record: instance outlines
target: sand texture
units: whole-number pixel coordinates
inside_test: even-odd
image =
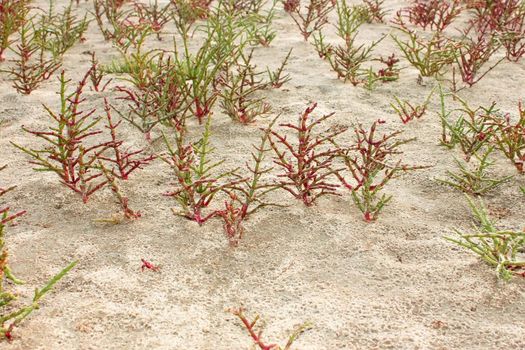
[[[214,156],[225,158],[224,169],[236,167],[250,160],[250,146],[259,141],[260,131],[279,112],[281,122],[294,122],[309,103],[318,102],[317,114],[336,112],[327,124],[350,126],[358,121],[367,126],[379,118],[385,120],[382,131],[404,130],[403,137],[418,139],[402,147],[404,163],[433,167],[412,172],[389,183],[385,191],[394,197],[376,222],[364,222],[348,191],[337,197],[323,197],[313,207],[306,207],[283,191],[277,191],[271,198],[287,207],[261,209],[246,224],[246,234],[237,247],[230,247],[218,218],[201,226],[172,214],[175,202],[162,194],[173,189],[173,172],[160,160],[133,175],[124,187],[132,207],[143,212],[139,220],[113,225],[95,221],[113,216],[119,209],[108,189],[97,194],[86,204],[59,182],[55,174],[33,171],[27,156],[13,147],[10,142],[36,148],[42,143],[22,131],[21,126],[39,130],[50,124],[41,103],[58,108],[58,83],[55,76],[27,97],[17,94],[4,74],[0,74],[0,156],[8,168],[0,174],[0,184],[19,187],[6,199],[12,208],[28,210],[17,226],[8,228],[7,238],[13,271],[28,283],[18,288],[21,301],[29,301],[35,286],[40,286],[69,262],[78,258],[79,263],[43,301],[41,307],[16,330],[13,343],[0,343],[0,349],[215,349],[250,349],[253,343],[237,318],[226,310],[243,305],[251,318],[257,312],[265,321],[265,338],[283,345],[294,327],[308,320],[314,327],[301,335],[291,348],[305,350],[370,349],[525,349],[525,281],[517,277],[508,283],[498,280],[493,269],[465,250],[461,250],[442,238],[457,229],[469,230],[473,218],[463,194],[434,181],[454,168],[454,157],[462,157],[459,151],[440,147],[439,100],[435,94],[424,117],[404,126],[390,106],[394,94],[411,101],[423,101],[433,87],[433,80],[418,85],[418,71],[402,59],[400,80],[378,85],[374,92],[339,81],[330,67],[303,38],[280,4],[274,24],[278,35],[269,47],[256,47],[254,55],[259,68],[275,68],[293,47],[287,71],[293,79],[280,89],[268,90],[262,95],[273,108],[272,114],[249,125],[234,124],[221,110],[218,103],[214,107],[212,144],[218,149]],[[504,61],[476,85],[459,93],[474,107],[496,101],[501,112],[517,113],[517,104],[524,96],[525,62],[514,63]],[[525,185],[524,177],[518,175],[508,183],[485,197],[485,203],[501,228],[523,229],[524,198],[518,188]],[[91,23],[84,40],[65,54],[63,66],[71,80],[78,81],[90,65],[89,51],[95,51],[103,64],[119,57],[118,51],[102,37],[95,23]],[[166,151],[161,141],[149,145],[139,131],[125,122],[119,130],[127,145],[155,154]],[[113,89],[122,83],[116,76],[105,93],[85,92],[89,105],[103,112],[102,96],[109,97],[116,106],[126,107]],[[370,42],[394,30],[387,24],[364,24],[357,39],[362,43]],[[502,175],[517,175],[515,168],[498,152],[492,173]],[[174,26],[168,24],[159,43],[153,36],[146,47],[170,49]],[[375,48],[373,57],[401,54],[389,36]],[[161,266],[160,272],[140,271],[141,257]],[[387,0],[388,20],[407,1]],[[343,145],[353,141],[350,130],[338,138]],[[324,32],[331,41],[337,40],[331,23]],[[201,129],[195,120],[188,124],[195,137]],[[79,13],[91,10],[91,3],[80,2]],[[153,138],[159,137],[161,128],[153,132]],[[497,52],[491,62],[505,54]]]

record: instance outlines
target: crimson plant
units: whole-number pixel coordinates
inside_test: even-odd
[[[406,29],[407,28],[403,18],[406,18],[412,24],[421,27],[424,31],[428,28],[438,32],[442,32],[453,22],[455,18],[459,16],[461,12],[461,4],[459,0],[414,0],[411,5],[397,12],[394,22],[397,25]]]
[[[246,163],[245,167],[247,175],[240,183],[236,185],[229,191],[230,199],[225,202],[225,208],[218,213],[223,219],[225,232],[231,245],[236,245],[241,238],[244,231],[243,222],[251,215],[260,209],[270,206],[282,206],[267,199],[268,194],[279,189],[281,185],[269,179],[268,175],[273,169],[273,167],[264,165],[268,153],[273,150],[268,144],[271,131],[278,118],[275,118],[263,131],[259,145],[253,145],[253,149],[251,153],[252,163]]]
[[[88,140],[92,140],[94,136],[103,132],[94,128],[101,119],[93,116],[96,109],[83,110],[85,100],[83,93],[90,73],[90,69],[71,93],[67,91],[70,80],[66,79],[64,71],[60,74],[59,80],[60,84],[60,111],[54,111],[44,105],[44,108],[54,124],[44,131],[36,131],[22,127],[25,132],[46,142],[49,146],[39,149],[34,149],[11,143],[16,147],[31,157],[30,163],[36,166],[33,170],[55,173],[59,178],[61,183],[80,195],[85,204],[91,195],[106,185],[107,181],[100,179],[101,174],[97,166],[98,157],[112,145],[112,141],[99,143],[95,142],[89,144]]]
[[[4,61],[4,57],[3,55],[5,51],[12,43],[11,36],[17,32],[25,24],[27,20],[26,18],[29,11],[29,1],[17,0],[0,0],[0,62]]]
[[[12,51],[16,56],[12,61],[13,65],[7,70],[1,70],[7,72],[14,88],[21,94],[29,95],[33,91],[39,87],[41,83],[50,78],[55,71],[59,69],[61,63],[52,58],[48,59],[45,54],[45,50],[38,43],[35,37],[35,33],[31,31],[29,24],[25,24],[19,29],[20,41]]]
[[[39,302],[51,289],[57,282],[61,279],[76,265],[76,261],[70,264],[56,275],[41,289],[36,288],[31,303],[25,306],[15,305],[17,294],[9,290],[6,285],[7,280],[13,284],[23,284],[24,282],[16,278],[12,272],[9,263],[9,255],[6,247],[5,232],[8,225],[13,224],[15,220],[24,215],[26,211],[19,211],[11,212],[11,207],[0,207],[0,341],[5,339],[9,341],[13,339],[13,329],[18,325],[35,310],[39,308]],[[0,198],[15,188],[15,186],[4,188],[0,188]],[[7,166],[0,166],[0,171],[4,170]]]
[[[167,5],[161,6],[158,4],[158,0],[154,0],[154,3],[145,4],[136,2],[133,4],[134,14],[138,19],[140,23],[147,23],[160,41],[160,34],[164,26],[171,21],[171,11],[172,13],[171,5],[168,1]]]
[[[214,162],[209,159],[215,149],[210,145],[211,129],[211,118],[208,117],[201,139],[195,143],[188,142],[186,127],[174,128],[175,146],[172,146],[167,136],[163,134],[165,143],[167,147],[167,154],[159,157],[172,168],[175,176],[175,189],[164,195],[174,198],[182,210],[172,210],[174,214],[196,222],[200,225],[219,214],[218,210],[209,208],[212,201],[219,193],[227,190],[240,183],[242,179],[236,178],[235,170],[219,173],[215,173],[216,168],[221,165],[223,161]]]
[[[525,6],[522,2],[521,6],[510,12],[512,14],[510,19],[506,23],[500,31],[499,37],[502,42],[502,44],[506,51],[506,55],[507,59],[514,62],[518,62],[525,54]]]
[[[302,6],[300,1],[296,0],[283,0],[285,10],[296,24],[300,31],[305,41],[316,31],[321,29],[328,21],[328,16],[335,6],[335,2],[331,0],[309,0],[305,7]]]
[[[382,193],[385,186],[393,179],[409,171],[424,168],[420,166],[410,166],[392,158],[401,154],[399,147],[415,139],[399,139],[400,131],[377,135],[378,126],[386,122],[377,119],[368,129],[359,124],[354,127],[355,140],[351,146],[341,150],[339,156],[343,161],[350,176],[350,180],[346,178],[342,172],[337,173],[340,180],[344,187],[351,191],[353,200],[364,216],[364,220],[368,222],[374,221],[393,196]]]
[[[242,208],[237,205],[236,204],[237,197],[233,194],[230,194],[230,200],[226,200],[224,203],[224,209],[217,211],[217,216],[221,217],[223,221],[223,228],[226,235],[231,246],[236,246],[243,235],[245,229],[243,223],[244,219],[242,211]]]
[[[145,269],[152,270],[150,271],[156,272],[160,272],[161,265],[156,265],[148,261],[143,258],[141,258],[141,263],[142,263],[141,267],[141,271],[144,272]]]
[[[152,155],[144,155],[144,150],[139,150],[123,149],[123,141],[120,140],[117,134],[117,130],[122,121],[115,122],[111,115],[111,109],[108,101],[105,97],[104,102],[104,108],[106,116],[107,125],[104,127],[108,130],[111,140],[107,145],[106,152],[98,154],[98,160],[104,161],[112,167],[111,175],[121,180],[128,180],[131,173],[146,166],[156,158]]]
[[[506,51],[507,60],[518,62],[525,53],[525,6],[521,0],[494,0],[485,2],[476,6],[470,6],[473,10],[474,14],[470,21],[471,26],[474,27],[477,32],[486,33],[493,35],[499,40]]]
[[[458,44],[455,59],[457,67],[463,82],[468,86],[471,87],[479,81],[505,59],[505,57],[501,58],[488,67],[484,69],[483,68],[495,52],[501,47],[501,43],[495,36],[481,32],[470,36],[471,27],[464,30],[462,38]]]
[[[522,0],[493,0],[485,1],[479,1],[472,4],[467,4],[467,7],[473,11],[473,18],[470,19],[469,23],[479,31],[483,31],[486,27],[490,32],[501,32],[505,31],[506,27],[513,24],[517,19],[519,23],[518,17],[523,14],[524,6]]]
[[[470,233],[465,233],[459,230],[455,230],[456,237],[445,237],[445,239],[476,254],[485,262],[496,269],[497,276],[505,280],[509,280],[514,276],[525,276],[525,262],[520,255],[525,247],[525,233],[521,231],[505,230],[498,229],[493,221],[489,216],[485,207],[481,200],[477,203],[469,197],[467,197],[468,203],[477,222],[473,229]]]
[[[399,60],[394,53],[386,58],[381,57],[375,60],[385,65],[387,67],[382,68],[377,71],[377,75],[380,80],[384,82],[390,81],[394,81],[399,79],[400,69],[398,66]]]
[[[406,100],[401,100],[396,96],[394,96],[396,102],[390,104],[391,106],[400,118],[403,124],[406,124],[412,120],[421,118],[427,111],[427,107],[433,94],[434,90],[433,89],[422,104],[413,104]]]
[[[297,327],[290,336],[285,346],[282,349],[279,345],[265,342],[262,338],[262,330],[257,331],[256,328],[257,323],[259,320],[259,315],[256,316],[253,321],[249,321],[247,317],[245,316],[243,307],[237,309],[231,310],[232,314],[238,317],[248,332],[254,343],[259,349],[264,350],[289,350],[300,334],[313,327],[310,323],[306,322]]]
[[[281,187],[293,195],[296,199],[300,200],[307,206],[313,205],[317,198],[326,195],[336,195],[339,185],[329,180],[337,174],[338,169],[333,169],[332,162],[339,153],[339,149],[328,146],[334,142],[334,138],[344,132],[346,128],[335,130],[328,129],[323,134],[316,131],[325,121],[334,115],[334,113],[327,114],[317,118],[311,115],[317,106],[315,103],[305,109],[298,119],[297,124],[284,123],[278,125],[295,133],[296,142],[290,142],[287,136],[272,129],[269,136],[269,143],[275,154],[274,163],[284,171],[278,176],[283,179],[280,183]]]

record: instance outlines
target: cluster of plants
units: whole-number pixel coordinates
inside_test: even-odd
[[[370,16],[364,15],[362,6],[349,6],[345,0],[337,1],[336,8],[338,21],[335,25],[337,31],[337,35],[344,44],[334,45],[326,42],[326,39],[321,30],[314,36],[314,46],[320,57],[328,61],[332,69],[336,72],[338,77],[344,81],[349,81],[355,86],[361,84],[365,84],[370,90],[376,82],[380,81],[385,82],[397,80],[399,76],[398,60],[393,55],[385,59],[381,58],[371,59],[373,49],[385,38],[385,36],[367,45],[357,43],[357,35],[361,26],[370,20]],[[362,66],[367,62],[371,62],[373,60],[378,61],[382,63],[386,66],[376,71],[371,67],[367,69]]]
[[[0,0],[0,62],[8,49],[11,57],[1,69],[19,93],[28,95],[53,76],[59,81],[58,109],[43,105],[49,127],[37,130],[23,126],[23,131],[40,142],[34,147],[11,143],[26,155],[35,171],[53,173],[61,184],[86,203],[98,194],[112,193],[121,213],[105,221],[114,223],[141,218],[142,212],[132,209],[123,188],[130,177],[156,160],[165,163],[173,177],[164,195],[174,200],[173,214],[202,225],[219,218],[230,245],[236,245],[245,233],[245,224],[253,214],[268,207],[284,206],[273,199],[279,190],[310,208],[322,197],[343,195],[347,191],[366,222],[375,221],[392,198],[385,190],[392,179],[427,166],[407,164],[402,159],[403,148],[415,139],[401,138],[402,131],[384,128],[385,121],[377,118],[370,126],[359,122],[347,127],[332,123],[334,113],[318,114],[316,102],[307,106],[293,122],[280,122],[280,115],[265,123],[263,117],[273,114],[267,91],[283,87],[291,78],[286,69],[294,51],[289,50],[275,69],[257,67],[256,52],[270,46],[278,32],[271,26],[280,5],[291,18],[305,41],[311,40],[318,55],[327,62],[340,80],[372,90],[376,84],[398,81],[401,70],[396,54],[374,57],[373,52],[388,35],[366,44],[360,44],[359,31],[366,25],[386,22],[383,0],[366,0],[351,6],[344,0],[241,1],[173,0],[164,5],[121,0],[94,0],[92,12],[80,17],[71,2],[58,10],[55,3],[33,15],[28,1]],[[395,14],[392,24],[400,33],[391,36],[403,56],[423,77],[450,78],[452,92],[446,93],[440,84],[419,104],[395,96],[391,106],[404,125],[424,116],[437,88],[440,100],[441,144],[450,150],[454,149],[462,155],[455,160],[456,171],[450,171],[438,182],[471,195],[485,195],[513,177],[495,177],[491,173],[495,153],[505,156],[521,175],[525,172],[525,110],[519,102],[517,115],[500,113],[495,103],[474,108],[457,94],[464,87],[472,87],[504,60],[518,62],[525,54],[525,5],[519,0],[459,1],[416,0]],[[482,205],[468,199],[479,226],[472,235],[457,231],[458,238],[447,239],[480,255],[502,278],[525,274],[520,256],[524,251],[524,233],[496,229]],[[0,337],[10,339],[13,328],[38,306],[38,302],[76,263],[70,264],[36,293],[30,306],[14,307],[15,294],[4,289],[4,279],[19,283],[9,270],[4,230],[25,212],[12,212],[8,206],[0,210],[0,306],[9,311],[0,315]],[[82,40],[90,22],[96,24],[103,38],[118,50],[118,58],[102,64],[91,51],[91,66],[75,84],[60,69],[65,53]],[[234,122],[259,132],[259,141],[252,146],[247,163],[229,169],[227,158],[214,148],[213,130],[219,110]],[[241,309],[234,311],[259,349],[281,349],[277,345],[265,343],[255,328],[258,317],[250,323]],[[120,131],[125,123],[142,133],[147,144],[144,149],[130,149]],[[166,40],[164,28],[171,23],[177,28],[170,49],[148,49],[151,40]],[[333,13],[337,41],[329,42],[323,31]],[[469,20],[458,36],[449,33],[462,12]],[[283,349],[289,349],[297,336],[309,326],[304,325],[294,332]],[[141,268],[159,271],[159,267],[143,259]],[[161,140],[163,151],[151,152],[156,141]],[[450,98],[459,104],[457,108],[448,109]],[[352,141],[340,141],[350,129]],[[504,57],[493,59],[497,51],[505,50]],[[0,189],[0,197],[14,189]],[[107,97],[109,91],[116,92],[117,98]]]
[[[131,150],[125,147],[123,142],[118,135],[118,128],[122,121],[115,122],[112,118],[108,101],[104,100],[105,117],[99,116],[96,109],[85,107],[86,101],[83,95],[90,75],[94,68],[92,66],[72,91],[67,91],[70,80],[66,79],[64,70],[60,75],[59,79],[60,85],[60,109],[55,111],[44,105],[45,110],[50,120],[51,124],[47,130],[33,130],[23,127],[25,132],[44,141],[46,145],[39,149],[29,148],[13,143],[14,146],[30,156],[30,163],[35,166],[34,170],[54,173],[58,176],[60,183],[79,195],[83,202],[87,203],[92,195],[106,186],[110,187],[119,203],[126,218],[130,219],[139,217],[140,213],[131,210],[127,198],[119,191],[118,181],[126,181],[132,173],[146,165],[154,159],[154,155],[144,155],[142,150]],[[98,128],[98,124],[104,120],[106,124],[103,131]],[[106,139],[99,140],[105,129]]]
[[[525,114],[520,102],[517,109],[517,116],[501,113],[494,102],[487,107],[481,106],[473,108],[464,100],[453,94],[452,95],[459,103],[459,108],[448,110],[446,102],[449,95],[440,90],[441,110],[440,115],[442,126],[441,144],[449,149],[458,148],[462,155],[462,159],[455,159],[458,172],[447,171],[448,179],[439,179],[439,181],[468,194],[475,195],[483,195],[493,190],[502,184],[510,180],[513,176],[499,177],[490,174],[493,163],[493,156],[497,152],[509,160],[519,174],[523,174],[523,163],[525,159],[523,152],[525,148]]]
[[[504,60],[518,62],[525,53],[525,5],[519,0],[506,1],[502,0],[466,3],[456,0],[436,1],[416,1],[396,12],[391,24],[402,34],[391,34],[392,38],[401,52],[404,59],[419,71],[421,77],[434,77],[442,80],[446,75],[455,91],[473,86]],[[377,82],[386,82],[398,79],[400,70],[394,61],[386,62],[380,58],[372,58],[373,51],[385,36],[368,44],[358,44],[357,35],[361,26],[368,23],[384,23],[386,12],[381,1],[365,1],[361,4],[348,5],[345,0],[331,1],[309,1],[304,4],[298,1],[288,0],[283,2],[284,7],[296,24],[305,40],[313,36],[313,44],[320,57],[326,59],[339,78],[355,85],[362,84],[371,91]],[[334,24],[340,43],[334,44],[329,42],[323,32],[323,28],[329,22],[328,15],[333,11],[337,11],[337,20]],[[455,34],[458,30],[453,30],[454,24],[464,12],[468,18],[467,25],[458,24],[460,35]],[[375,61],[384,63],[387,67],[379,68],[374,64],[364,67],[365,62],[371,63]],[[500,49],[505,51],[505,56],[497,59],[492,59]]]
[[[525,260],[524,256],[525,248],[525,232],[512,230],[498,229],[494,221],[490,218],[482,201],[477,202],[469,197],[467,197],[468,203],[472,211],[476,221],[470,232],[466,233],[460,230],[455,230],[455,236],[449,237],[445,237],[447,240],[476,254],[486,263],[495,268],[498,277],[508,281],[514,276],[518,276],[525,277]]]
[[[505,59],[517,62],[525,55],[525,28],[524,24],[525,6],[520,0],[506,1],[502,0],[490,1],[468,2],[464,4],[455,0],[445,1],[415,1],[409,6],[397,12],[396,16],[393,22],[408,40],[396,36],[392,36],[407,61],[418,70],[421,76],[442,78],[445,73],[452,73],[452,85],[455,90],[473,86]],[[447,31],[462,12],[468,12],[468,23],[459,30],[460,36],[452,35]],[[492,59],[495,53],[501,49],[505,50],[505,56],[498,59]]]
[[[349,190],[356,205],[361,210],[366,221],[374,221],[391,198],[384,193],[384,188],[389,181],[406,172],[421,168],[401,163],[397,156],[402,153],[399,147],[412,140],[398,139],[399,131],[383,134],[376,130],[384,121],[377,121],[369,129],[360,125],[354,126],[355,140],[351,146],[339,146],[336,137],[347,131],[346,127],[331,127],[322,125],[335,113],[315,117],[315,103],[299,115],[297,123],[277,123],[278,118],[274,119],[267,128],[263,128],[260,144],[254,146],[251,164],[246,164],[245,169],[217,171],[225,161],[212,159],[214,149],[210,144],[212,118],[208,118],[202,137],[198,141],[191,143],[187,141],[187,130],[184,126],[175,130],[173,143],[164,135],[169,154],[160,157],[174,170],[177,188],[165,194],[177,200],[179,208],[173,210],[177,214],[201,224],[214,217],[223,218],[225,231],[231,243],[236,244],[244,231],[243,222],[259,208],[278,205],[266,199],[269,193],[278,190],[287,192],[307,206],[312,206],[321,196],[340,195],[339,188],[343,187]],[[224,210],[212,205],[219,193],[226,197]],[[274,165],[267,165],[271,159]],[[293,139],[286,130],[292,133]]]
[[[13,58],[9,60],[9,65],[6,69],[2,68],[0,72],[6,73],[13,86],[19,93],[28,95],[54,74],[60,68],[63,55],[78,42],[83,40],[83,35],[88,27],[89,21],[86,14],[82,17],[75,14],[71,3],[59,12],[55,10],[54,2],[51,1],[48,10],[42,10],[40,14],[30,14],[29,1],[18,1],[4,0],[0,5],[0,24],[2,28],[0,32],[0,61],[3,60],[2,53],[8,48],[11,52]],[[17,42],[10,39],[15,35],[20,38]]]

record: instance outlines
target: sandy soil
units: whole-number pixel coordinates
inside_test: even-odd
[[[293,348],[305,350],[340,349],[525,349],[525,281],[516,279],[509,283],[498,281],[493,270],[468,253],[453,246],[442,238],[454,228],[468,229],[473,219],[462,195],[433,181],[454,168],[453,156],[458,154],[438,146],[440,131],[437,98],[432,99],[429,112],[422,119],[403,126],[389,106],[394,93],[412,101],[422,101],[433,87],[417,85],[417,71],[404,62],[400,80],[379,86],[373,92],[338,81],[326,62],[318,58],[312,46],[305,43],[288,15],[280,9],[275,22],[277,37],[269,48],[256,48],[255,55],[260,66],[276,67],[290,48],[294,48],[288,69],[293,80],[279,90],[268,91],[266,97],[283,121],[294,121],[309,102],[318,101],[320,112],[337,112],[331,123],[348,125],[356,121],[368,124],[378,118],[386,119],[385,130],[404,129],[406,137],[418,137],[416,142],[406,145],[404,159],[410,164],[435,165],[393,181],[386,190],[395,197],[376,223],[364,223],[348,192],[340,197],[324,198],[310,209],[281,192],[275,199],[290,205],[285,208],[262,210],[250,219],[244,239],[237,248],[229,247],[218,220],[201,226],[172,215],[170,208],[176,205],[161,194],[170,189],[171,171],[159,160],[133,177],[125,187],[133,207],[142,211],[144,217],[135,222],[109,226],[94,220],[111,216],[116,209],[109,190],[98,195],[85,205],[57,181],[55,175],[33,172],[26,156],[12,147],[9,142],[35,146],[39,143],[22,132],[21,125],[39,129],[49,123],[40,103],[57,106],[57,82],[53,78],[28,97],[15,94],[4,74],[0,75],[0,119],[7,121],[0,129],[1,162],[10,165],[0,176],[0,184],[18,184],[18,189],[9,198],[12,207],[29,211],[19,225],[9,229],[8,240],[13,270],[29,283],[20,289],[21,300],[29,300],[34,286],[39,286],[70,261],[78,259],[80,264],[43,300],[42,307],[17,329],[15,341],[1,344],[2,349],[250,349],[251,340],[228,308],[245,306],[250,317],[257,311],[266,322],[266,338],[284,344],[290,331],[301,322],[310,321],[314,327],[300,336]],[[504,62],[473,88],[460,92],[474,106],[495,100],[502,111],[516,113],[517,102],[524,98],[525,64]],[[268,118],[246,127],[232,123],[217,107],[213,127],[213,143],[227,160],[225,167],[245,162],[249,155],[247,150],[258,138],[258,127],[265,126]],[[524,178],[518,177],[485,199],[491,211],[499,216],[501,227],[522,229],[524,202],[517,186],[525,184]],[[95,50],[103,63],[118,56],[92,22],[85,40],[65,55],[64,68],[77,81],[89,66],[88,50]],[[389,25],[364,25],[359,37],[364,43],[391,31]],[[125,124],[121,131],[131,146],[148,147],[138,131]],[[375,49],[375,56],[399,52],[389,37]],[[142,257],[162,266],[160,273],[139,271]],[[498,158],[495,173],[514,174],[514,168],[503,158]],[[405,1],[384,1],[391,12],[404,5]],[[100,107],[100,96],[90,91],[87,99]],[[164,150],[160,142],[147,150],[155,152]],[[349,132],[341,137],[342,142],[352,140]],[[159,44],[169,46],[170,34]],[[80,4],[81,11],[91,7]]]

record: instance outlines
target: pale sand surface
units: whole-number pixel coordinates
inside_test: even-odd
[[[281,120],[293,122],[309,102],[318,101],[320,113],[337,112],[330,123],[350,126],[356,120],[368,125],[378,118],[386,119],[385,130],[404,129],[406,137],[417,137],[417,141],[403,147],[407,164],[436,165],[392,181],[385,190],[394,196],[376,223],[364,223],[349,194],[321,199],[316,206],[308,209],[282,191],[273,198],[290,206],[283,208],[261,210],[247,222],[247,233],[237,248],[229,247],[218,219],[201,226],[172,215],[173,201],[163,196],[173,181],[169,168],[159,160],[133,176],[125,186],[133,208],[140,209],[144,215],[139,221],[114,226],[97,223],[93,220],[111,216],[117,208],[109,191],[98,194],[85,206],[50,174],[33,172],[26,156],[9,145],[9,141],[36,147],[40,142],[22,132],[21,127],[41,128],[49,124],[41,103],[57,107],[57,81],[53,78],[29,96],[17,95],[3,73],[0,77],[0,118],[7,121],[0,129],[1,162],[10,165],[1,175],[1,184],[16,184],[19,188],[9,197],[11,206],[29,211],[17,226],[9,229],[7,239],[14,271],[29,283],[20,289],[22,300],[29,300],[34,286],[41,286],[51,275],[74,259],[81,261],[42,303],[42,307],[16,329],[16,339],[12,344],[2,343],[1,349],[249,349],[252,342],[236,318],[225,310],[244,304],[250,317],[257,311],[266,322],[266,339],[284,342],[293,327],[307,320],[315,326],[300,336],[293,348],[302,350],[349,349],[525,349],[525,281],[516,278],[508,284],[497,280],[494,271],[468,252],[457,249],[442,238],[454,228],[469,229],[472,218],[463,195],[433,181],[454,168],[453,157],[461,154],[439,147],[440,127],[437,98],[433,98],[427,115],[404,127],[389,106],[394,94],[412,101],[423,101],[433,86],[417,84],[417,71],[410,67],[402,70],[399,81],[381,85],[373,92],[338,81],[327,63],[319,58],[311,44],[305,43],[288,15],[280,8],[275,23],[277,37],[269,48],[257,48],[254,53],[260,68],[276,67],[292,46],[293,52],[288,69],[293,79],[282,88],[264,93],[275,114],[282,112]],[[518,101],[524,98],[525,63],[504,62],[472,88],[459,93],[474,106],[496,100],[501,111],[516,113]],[[258,127],[266,126],[268,117],[248,126],[236,125],[216,105],[212,141],[226,159],[225,168],[236,166],[249,159],[248,147],[259,139]],[[524,200],[517,187],[525,185],[523,177],[517,177],[485,199],[491,212],[500,216],[500,227],[522,229]],[[119,55],[102,37],[93,22],[84,41],[65,54],[64,67],[76,82],[89,67],[88,50],[94,50],[104,64]],[[388,25],[366,24],[358,36],[365,43],[391,31]],[[148,147],[139,131],[124,123],[120,131],[128,143],[136,147]],[[389,37],[376,48],[374,57],[399,51]],[[514,175],[515,169],[498,154],[494,173]],[[161,265],[161,273],[140,270],[140,257]],[[171,35],[166,33],[162,42],[151,40],[149,47],[170,47]],[[100,96],[88,91],[85,96],[102,112]],[[389,11],[399,9],[405,1],[385,1]],[[157,142],[149,151],[163,152],[163,145]],[[352,140],[349,131],[340,138],[342,143]],[[114,98],[116,94],[111,90],[103,95]],[[81,12],[91,8],[86,4],[81,4]]]

